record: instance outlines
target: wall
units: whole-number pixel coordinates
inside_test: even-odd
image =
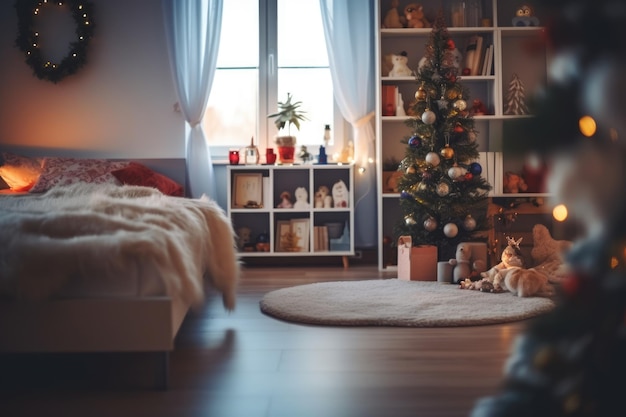
[[[68,149],[81,155],[96,155],[104,157],[140,158],[184,157],[184,119],[174,109],[176,95],[171,78],[160,2],[152,0],[91,0],[94,6],[95,35],[90,44],[87,64],[75,74],[55,84],[37,79],[14,44],[17,33],[17,17],[12,1],[0,1],[0,147],[7,145],[49,148],[58,153]]]

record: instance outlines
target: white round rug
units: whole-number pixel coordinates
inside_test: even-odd
[[[310,324],[344,326],[390,326],[421,327],[470,326],[494,324],[522,320],[548,312],[553,309],[555,304],[551,299],[539,297],[520,298],[509,293],[485,293],[477,291],[459,289],[457,285],[418,281],[404,281],[396,279],[377,279],[375,280],[324,282],[297,286],[277,290],[267,293],[260,302],[260,307],[263,312],[274,317],[288,321]]]

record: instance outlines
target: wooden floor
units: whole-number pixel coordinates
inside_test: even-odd
[[[237,310],[229,314],[223,310],[220,297],[213,293],[203,309],[188,316],[178,336],[175,350],[170,356],[170,387],[166,392],[151,388],[159,359],[149,354],[32,355],[0,356],[0,416],[122,416],[309,417],[338,417],[467,416],[477,398],[495,393],[502,380],[502,369],[514,337],[523,327],[524,323],[466,328],[338,328],[301,325],[279,321],[260,313],[258,303],[264,293],[279,288],[318,281],[387,278],[373,266],[355,266],[346,270],[340,267],[245,268],[239,292]]]

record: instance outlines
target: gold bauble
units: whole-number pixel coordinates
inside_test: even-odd
[[[427,97],[427,93],[424,87],[420,86],[416,92],[415,95],[416,100],[421,101],[425,101]]]
[[[452,159],[454,156],[454,151],[449,145],[445,145],[445,147],[441,149],[440,154],[446,159]]]
[[[448,100],[452,100],[456,99],[459,95],[459,93],[454,89],[448,89],[446,92],[446,97]]]

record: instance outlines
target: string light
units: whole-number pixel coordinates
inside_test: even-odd
[[[590,116],[586,115],[579,119],[579,128],[581,132],[584,136],[589,137],[593,136],[596,132],[597,126],[595,120]]]
[[[555,220],[559,221],[561,222],[566,220],[568,216],[568,211],[566,206],[562,204],[558,204],[560,205],[555,206],[552,213]]]

